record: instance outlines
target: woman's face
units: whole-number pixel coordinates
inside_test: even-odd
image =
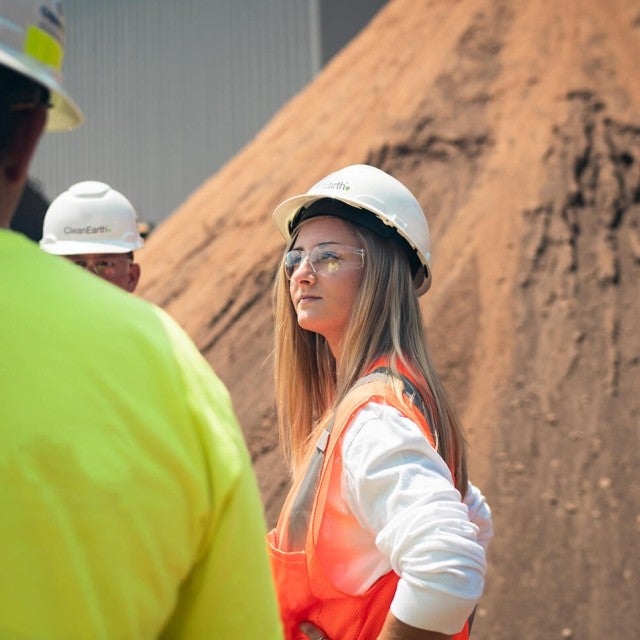
[[[328,216],[320,216],[303,223],[287,257],[288,269],[290,277],[290,296],[297,315],[299,325],[306,330],[320,334],[326,339],[336,360],[340,358],[342,337],[363,278],[364,254],[361,241],[350,224],[339,218]]]

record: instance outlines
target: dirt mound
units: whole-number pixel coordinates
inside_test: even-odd
[[[141,255],[144,271],[140,294],[166,308],[188,331],[229,388],[253,455],[270,522],[276,516],[288,482],[275,435],[270,353],[272,348],[271,283],[283,245],[269,215],[280,199],[303,191],[320,177],[348,163],[369,162],[390,172],[411,187],[428,213],[434,244],[434,286],[422,301],[434,357],[463,414],[472,450],[472,478],[485,490],[495,514],[496,536],[490,555],[490,574],[473,633],[479,640],[640,637],[639,605],[640,493],[635,486],[640,460],[640,93],[636,63],[640,58],[640,8],[635,0],[424,1],[394,0],[309,86],[282,109],[250,145],[207,182],[152,235]]]

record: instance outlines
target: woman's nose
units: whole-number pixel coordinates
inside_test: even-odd
[[[311,278],[315,277],[315,272],[312,267],[308,256],[304,256],[300,261],[293,273],[291,279],[298,281],[306,281]]]

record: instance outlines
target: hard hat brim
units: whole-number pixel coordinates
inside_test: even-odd
[[[52,74],[48,67],[38,63],[28,56],[17,55],[14,49],[8,48],[0,44],[0,64],[13,70],[46,87],[51,93],[52,108],[49,110],[46,128],[49,131],[61,131],[73,129],[83,123],[83,116],[81,110]]]
[[[97,254],[111,254],[128,253],[136,250],[142,248],[143,242],[136,243],[136,247],[128,244],[113,242],[94,242],[60,241],[52,243],[48,243],[43,239],[40,243],[41,248],[48,253],[61,256],[72,255]]]

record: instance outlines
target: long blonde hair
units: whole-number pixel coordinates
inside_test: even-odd
[[[439,452],[453,472],[457,488],[465,495],[467,483],[466,444],[460,420],[448,399],[426,345],[422,315],[414,287],[404,242],[394,238],[385,238],[359,225],[349,223],[360,238],[365,251],[365,264],[362,283],[343,337],[342,354],[339,371],[324,336],[300,328],[289,292],[289,284],[282,264],[278,272],[273,292],[275,316],[275,388],[280,442],[286,457],[295,475],[313,442],[318,429],[359,378],[363,376],[378,359],[385,357],[397,375],[400,362],[408,370],[416,385],[428,410],[439,441]],[[289,246],[293,246],[297,234],[293,235]]]

